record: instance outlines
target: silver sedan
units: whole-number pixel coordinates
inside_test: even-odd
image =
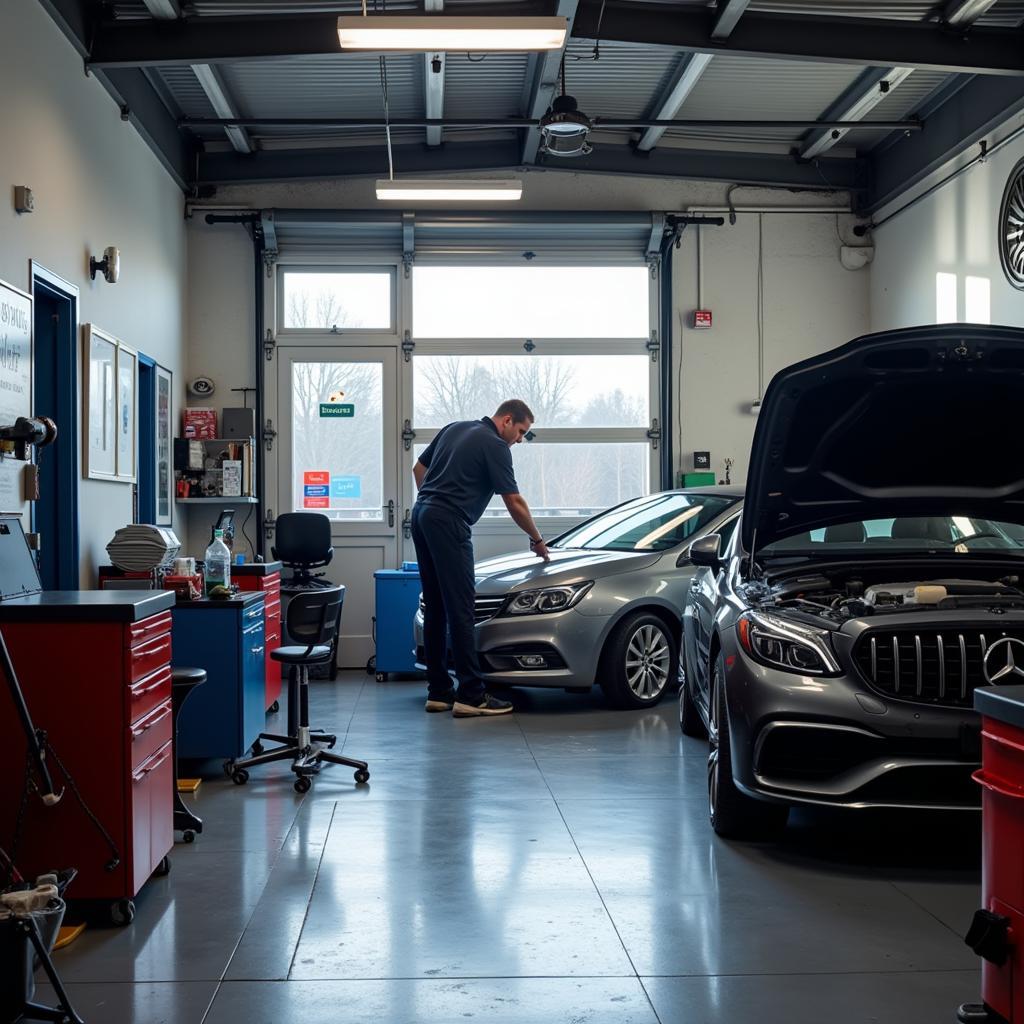
[[[724,487],[666,491],[625,502],[564,533],[548,545],[552,559],[545,564],[526,551],[476,563],[476,637],[484,681],[492,684],[565,688],[571,692],[586,692],[597,681],[613,706],[639,709],[655,704],[677,680],[681,610],[694,570],[686,552],[691,542],[707,533],[730,534],[740,510],[741,487]],[[415,622],[417,660],[422,668],[422,605]]]

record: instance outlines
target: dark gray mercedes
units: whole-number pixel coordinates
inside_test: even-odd
[[[979,764],[979,721],[971,705],[975,686],[1024,681],[1024,460],[1019,421],[1024,394],[1024,330],[970,325],[943,325],[867,336],[780,371],[767,389],[754,438],[742,517],[725,551],[714,534],[693,543],[691,561],[703,567],[692,582],[683,616],[684,653],[679,718],[684,733],[709,735],[708,783],[711,824],[723,836],[757,835],[782,824],[794,803],[850,807],[975,808],[979,799],[970,775]]]

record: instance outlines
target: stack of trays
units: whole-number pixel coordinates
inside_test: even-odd
[[[127,525],[118,530],[106,548],[111,563],[119,569],[129,572],[147,572],[172,560],[180,548],[180,543],[174,532],[168,528],[143,524]]]

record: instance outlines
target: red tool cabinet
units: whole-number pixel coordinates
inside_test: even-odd
[[[28,878],[53,868],[76,867],[79,872],[68,895],[73,899],[109,901],[114,921],[129,922],[134,912],[131,900],[163,862],[173,845],[173,777],[171,695],[171,612],[175,594],[164,591],[86,591],[45,593],[0,603],[0,626],[36,728],[46,730],[51,747],[70,772],[85,801],[113,839],[120,862],[111,868],[112,850],[68,790],[58,805],[49,809],[30,796],[15,863]],[[25,770],[26,742],[15,715],[0,712],[0,845],[11,851]],[[63,785],[61,771],[51,763],[56,786]]]
[[[961,1006],[957,1017],[966,1024],[1024,1024],[1024,686],[991,686],[975,689],[975,707],[982,715],[982,767],[973,776],[982,788],[983,842],[982,907],[975,915],[965,941],[982,957],[982,1003]]]
[[[250,563],[232,566],[232,580],[242,591],[260,591],[264,592],[265,622],[265,655],[266,709],[278,710],[282,687],[282,664],[271,659],[271,652],[282,646],[282,636],[280,582],[281,563],[276,561],[264,563]]]

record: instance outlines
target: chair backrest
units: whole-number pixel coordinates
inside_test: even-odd
[[[275,520],[275,540],[272,550],[272,556],[290,568],[309,568],[325,566],[331,561],[333,554],[331,539],[331,521],[325,514],[311,512],[293,512],[280,515]]]
[[[288,635],[292,643],[299,645],[329,645],[336,635],[345,591],[345,587],[333,587],[300,592],[291,597],[287,609],[286,626]]]

